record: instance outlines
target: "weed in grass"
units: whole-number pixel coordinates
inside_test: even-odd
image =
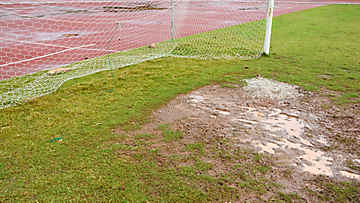
[[[159,128],[162,132],[162,135],[165,142],[170,142],[175,141],[181,139],[182,139],[183,136],[181,131],[174,131],[170,129],[169,129],[168,125],[164,124],[166,125],[163,125],[159,126]]]
[[[267,173],[268,171],[269,169],[270,171],[270,167],[268,166],[258,166],[256,167],[257,171],[258,171],[263,174]]]
[[[197,152],[201,154],[205,153],[204,152],[204,144],[202,143],[195,143],[193,144],[187,144],[186,147],[187,150],[193,152]]]
[[[279,195],[280,199],[284,201],[289,203],[292,202],[296,201],[297,200],[301,200],[301,198],[295,193],[288,193],[288,194],[280,192]]]
[[[212,165],[213,164],[209,163],[199,160],[198,159],[195,163],[196,170],[197,169],[201,171],[207,171],[211,169],[212,169]]]
[[[146,134],[139,134],[134,137],[137,139],[143,139],[148,140],[154,137],[154,135],[152,134],[148,134],[144,133]]]
[[[337,202],[358,202],[359,198],[360,190],[360,184],[355,182],[336,182],[332,180],[329,180],[323,177],[317,177],[315,181],[315,186],[316,184],[319,188],[321,190],[314,194],[315,195],[319,198],[326,201]]]

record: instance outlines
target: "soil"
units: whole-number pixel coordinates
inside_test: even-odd
[[[159,133],[158,125],[167,124],[173,129],[184,133],[184,142],[191,143],[200,137],[204,140],[217,137],[221,146],[221,138],[231,139],[232,148],[240,148],[264,154],[269,157],[273,168],[281,173],[285,171],[292,171],[290,176],[278,175],[276,181],[285,186],[285,192],[295,192],[307,201],[314,201],[303,192],[305,187],[314,188],[311,181],[319,177],[329,178],[335,181],[351,181],[360,182],[360,121],[360,104],[351,104],[344,106],[334,105],[332,101],[324,95],[330,95],[325,89],[316,93],[305,91],[295,86],[259,77],[246,80],[247,86],[236,85],[232,84],[233,88],[225,88],[220,85],[207,86],[186,94],[178,96],[169,103],[153,113],[152,121],[133,134],[154,133]],[[216,164],[216,160],[207,160],[217,166],[211,171],[210,175],[215,175],[227,169],[220,164]],[[162,151],[165,160],[167,151],[176,150],[175,148],[168,147]],[[152,145],[167,145],[160,142]],[[121,127],[117,133],[122,133]]]

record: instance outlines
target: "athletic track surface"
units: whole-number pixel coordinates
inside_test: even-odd
[[[129,6],[119,2],[100,1],[48,0],[33,1],[1,0],[0,5],[0,80],[48,69],[107,54],[143,46],[170,39],[170,9],[152,11],[126,12],[119,12],[108,7],[121,6]],[[175,10],[175,23],[176,37],[182,37],[223,27],[259,20],[265,18],[264,1],[213,1],[204,5],[204,1],[189,1],[177,4]],[[318,1],[310,0],[285,0],[275,1],[274,16],[326,5],[338,3],[360,3],[360,0],[322,0]],[[157,6],[161,8],[170,8],[170,2],[163,1]]]

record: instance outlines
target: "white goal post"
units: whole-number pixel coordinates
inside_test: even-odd
[[[268,0],[267,10],[266,21],[266,30],[264,44],[264,54],[266,55],[270,55],[270,45],[271,41],[272,23],[273,18],[274,4],[274,0]]]

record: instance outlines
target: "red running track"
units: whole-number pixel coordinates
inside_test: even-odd
[[[137,1],[117,2],[55,0],[37,1],[37,3],[30,3],[11,0],[0,2],[0,80],[48,69],[107,54],[143,46],[170,39],[170,1],[163,1],[155,7],[166,9],[131,12],[129,9],[124,12],[108,7],[121,6],[134,6]],[[175,29],[177,38],[242,23],[264,19],[265,15],[265,1],[243,1],[178,1],[175,10]],[[303,0],[297,1],[287,1],[276,1],[275,16],[291,12],[307,9],[332,3],[339,3],[343,1],[310,1]],[[345,2],[360,2],[353,0],[348,0]]]

